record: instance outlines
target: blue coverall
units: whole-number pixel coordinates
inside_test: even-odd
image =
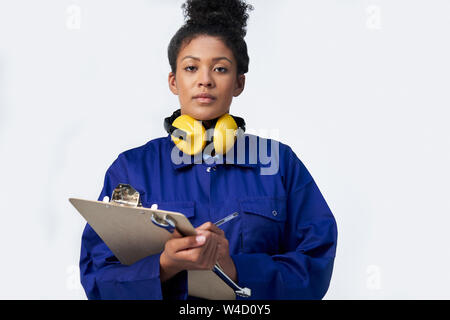
[[[245,161],[237,161],[237,142],[234,146],[234,162],[221,164],[193,163],[173,163],[171,156],[172,150],[176,148],[169,135],[149,141],[144,145],[121,153],[108,169],[105,176],[104,185],[98,200],[102,201],[105,195],[111,197],[113,189],[120,183],[130,184],[141,193],[143,207],[148,207],[156,203],[159,209],[182,212],[195,228],[208,221],[215,222],[237,211],[238,217],[221,226],[229,243],[230,255],[236,267],[239,286],[252,289],[251,299],[322,299],[328,289],[332,273],[337,243],[337,228],[335,220],[317,185],[304,165],[290,147],[278,142],[278,156],[272,161],[278,161],[278,171],[274,174],[260,174],[263,168],[273,164],[262,163],[259,152],[256,159],[250,155],[254,150],[249,149],[250,142],[245,144]],[[187,291],[187,271],[181,272],[171,279],[161,284],[159,276],[159,254],[148,256],[129,266],[122,265],[90,226],[86,224],[82,237],[80,264],[81,282],[89,299],[189,299]],[[264,142],[272,155],[272,140],[258,137],[258,151]],[[255,136],[245,134],[246,141]]]

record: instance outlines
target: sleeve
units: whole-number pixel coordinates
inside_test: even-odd
[[[88,299],[119,299],[123,300],[130,299],[181,299],[186,297],[187,277],[184,272],[165,282],[161,287],[159,263],[160,254],[152,255],[144,258],[131,265],[122,265],[89,224],[86,224],[82,237],[80,261],[80,278]],[[126,160],[120,155],[106,172],[103,189],[98,199],[99,202],[106,196],[110,197],[114,188],[120,183],[129,183]]]
[[[306,299],[311,300],[322,299],[328,289],[332,273],[337,242],[337,226],[332,213],[315,182],[299,159],[289,148],[285,177],[285,184],[288,192],[287,203],[287,217],[282,248],[278,254],[274,255],[263,253],[245,253],[232,256],[237,272],[239,285],[252,288],[252,299]]]

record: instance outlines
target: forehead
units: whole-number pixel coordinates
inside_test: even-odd
[[[203,36],[198,36],[192,40],[180,50],[178,57],[179,62],[186,56],[192,56],[200,58],[202,60],[210,60],[216,57],[226,57],[232,61],[235,59],[232,52],[225,44],[222,40],[216,37],[201,35]]]

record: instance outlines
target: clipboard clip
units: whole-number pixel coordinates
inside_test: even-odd
[[[129,184],[125,184],[119,183],[113,191],[111,201],[120,205],[128,206],[133,207],[142,207],[140,193],[130,185]]]

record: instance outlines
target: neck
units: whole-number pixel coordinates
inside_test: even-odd
[[[217,117],[216,119],[206,120],[202,120],[202,123],[206,130],[210,129],[210,128],[214,127],[218,119]]]

